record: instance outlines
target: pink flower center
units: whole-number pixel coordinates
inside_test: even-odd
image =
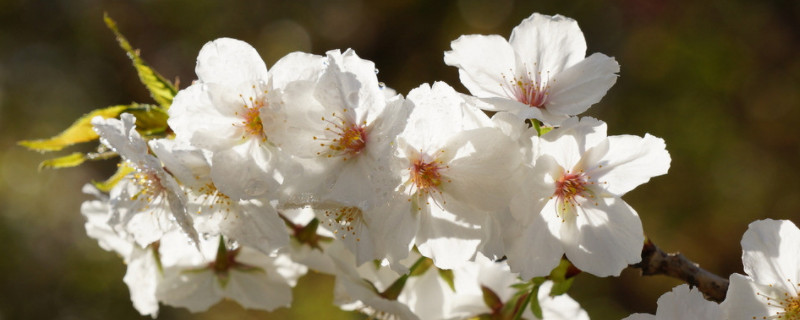
[[[245,100],[243,95],[240,96],[244,102],[242,110],[234,114],[242,120],[238,123],[234,123],[234,125],[243,128],[245,132],[244,138],[255,138],[261,140],[262,142],[268,140],[264,130],[264,126],[261,117],[261,109],[267,104],[261,99],[254,99],[252,96]],[[253,87],[254,91],[256,88],[254,85]],[[262,93],[266,94],[266,90]]]
[[[572,173],[568,171],[564,172],[560,178],[556,182],[555,193],[552,195],[558,199],[558,215],[564,219],[564,214],[568,212],[574,212],[575,208],[581,205],[578,201],[578,197],[595,199],[594,193],[587,187],[590,185],[594,185],[596,183],[582,170],[576,173]],[[592,202],[597,206],[598,202]]]
[[[413,161],[410,171],[411,180],[418,190],[422,190],[424,192],[428,192],[428,190],[435,189],[442,183],[442,179],[440,171],[441,167],[439,162],[434,161],[430,162],[426,162],[421,159]]]
[[[360,123],[355,123],[335,113],[332,114],[334,120],[328,120],[324,117],[321,119],[330,125],[324,129],[328,132],[332,133],[334,139],[326,139],[315,136],[312,138],[315,140],[320,140],[320,146],[327,147],[328,152],[317,152],[317,155],[330,157],[337,156],[342,156],[343,160],[356,156],[366,147],[368,140],[368,129],[365,120]],[[344,109],[345,115],[348,109]]]
[[[506,82],[501,83],[501,86],[508,96],[528,106],[543,109],[548,101],[548,96],[550,87],[548,83],[549,77],[549,72],[546,74],[547,78],[542,77],[542,73],[540,71],[533,74],[529,73],[520,77],[516,76],[509,80],[505,75],[501,75]]]

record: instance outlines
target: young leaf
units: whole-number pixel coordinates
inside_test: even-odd
[[[177,92],[176,87],[169,81],[155,71],[144,62],[139,55],[138,50],[134,50],[126,38],[119,31],[115,21],[110,18],[108,14],[104,14],[104,20],[108,28],[114,33],[121,48],[127,52],[128,56],[132,61],[133,65],[136,69],[140,80],[148,90],[155,101],[164,109],[168,109],[171,104],[173,98]]]
[[[102,182],[91,182],[98,190],[108,193],[123,177],[134,171],[134,168],[128,165],[127,162],[121,162],[116,172],[110,177],[106,180]]]
[[[39,166],[39,170],[42,170],[46,168],[54,168],[56,169],[61,168],[74,167],[79,165],[83,163],[86,159],[85,155],[80,152],[76,152],[69,155],[47,160],[41,162]]]
[[[439,276],[445,281],[453,292],[455,292],[454,277],[453,271],[451,270],[438,269]]]
[[[97,116],[101,116],[105,118],[116,117],[131,106],[126,105],[119,105],[95,110],[83,116],[73,123],[69,128],[57,135],[49,139],[33,140],[26,140],[18,142],[18,144],[32,150],[44,152],[51,151],[57,151],[74,144],[95,140],[99,137],[92,127],[91,119]]]

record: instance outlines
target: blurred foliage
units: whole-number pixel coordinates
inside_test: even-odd
[[[234,37],[255,45],[269,66],[286,53],[298,50],[321,54],[327,50],[352,48],[378,65],[380,79],[403,94],[422,83],[443,80],[462,91],[455,68],[444,66],[441,55],[460,34],[510,34],[512,28],[533,12],[558,13],[577,19],[587,39],[589,50],[615,56],[622,66],[619,81],[589,114],[609,122],[609,134],[651,134],[665,138],[673,160],[670,171],[624,197],[640,213],[647,235],[666,251],[679,251],[721,276],[741,271],[739,241],[749,222],[767,217],[800,221],[800,184],[791,182],[800,179],[800,2],[787,0],[755,1],[732,0],[692,1],[557,1],[471,0],[437,1],[406,0],[390,1],[337,0],[265,1],[238,2],[202,0],[155,1],[1,0],[0,5],[0,242],[3,246],[0,273],[0,319],[140,319],[130,303],[127,289],[121,280],[125,267],[119,257],[104,251],[85,235],[79,206],[87,198],[79,188],[90,181],[102,181],[117,170],[113,162],[93,162],[78,168],[37,173],[37,164],[46,158],[16,145],[16,141],[56,135],[84,113],[106,106],[151,100],[130,62],[102,21],[103,12],[108,12],[144,59],[167,79],[175,79],[181,89],[195,79],[193,70],[197,53],[204,43],[219,37]],[[642,277],[629,269],[619,278],[597,278],[583,273],[576,277],[570,292],[595,319],[618,319],[632,312],[654,312],[657,298],[679,282],[663,277]],[[314,274],[300,280],[293,308],[270,313],[246,311],[234,303],[225,302],[200,315],[164,306],[160,319],[302,319],[311,318],[344,319],[354,317],[331,306],[333,279]]]

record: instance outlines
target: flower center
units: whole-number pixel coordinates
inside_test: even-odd
[[[586,173],[582,170],[576,173],[572,173],[568,171],[564,172],[556,181],[555,193],[552,195],[558,199],[558,215],[564,219],[564,214],[571,212],[577,207],[581,205],[578,201],[577,197],[588,198],[595,198],[595,194],[587,187],[596,183],[591,181],[591,177],[585,174]],[[599,203],[595,202],[593,203],[596,205]]]
[[[234,123],[234,126],[243,128],[245,133],[243,139],[252,138],[250,137],[259,139],[263,142],[268,139],[264,130],[264,126],[261,117],[261,109],[268,105],[262,97],[268,92],[264,90],[261,98],[256,99],[251,96],[246,99],[240,93],[240,97],[243,101],[243,109],[234,113],[242,120],[238,123]],[[253,84],[253,90],[256,91],[256,86]]]
[[[356,229],[365,223],[363,216],[363,211],[357,207],[343,207],[330,210],[325,210],[324,213],[325,217],[328,218],[328,226],[336,228],[337,229],[332,231],[343,239],[344,239],[349,235],[356,236],[356,242],[360,241],[360,238],[358,238],[357,233],[361,233]]]
[[[504,80],[501,86],[508,96],[528,106],[543,109],[547,103],[550,86],[548,82],[549,78],[549,72],[547,72],[543,78],[541,70],[534,74],[528,73],[520,77],[515,76],[510,80],[504,73],[502,76]]]
[[[346,161],[350,157],[357,156],[366,146],[368,141],[367,124],[365,120],[360,123],[356,123],[335,113],[332,113],[333,120],[322,118],[328,125],[325,129],[326,133],[330,138],[325,138],[314,136],[313,139],[321,141],[319,145],[328,149],[317,153],[317,155],[329,157],[340,156]],[[345,115],[348,110],[344,108]]]
[[[753,319],[771,319],[794,320],[800,320],[800,296],[793,295],[788,292],[783,292],[783,295],[779,295],[778,297],[770,297],[758,292],[757,295],[764,297],[767,301],[767,305],[773,307],[778,308],[783,310],[771,316],[755,317],[754,315]],[[800,283],[795,285],[795,292],[797,292],[797,288],[800,287]],[[791,280],[786,280],[791,284]]]
[[[196,189],[199,194],[200,201],[200,205],[197,211],[198,214],[200,214],[204,208],[213,209],[217,206],[222,206],[226,212],[230,212],[232,201],[230,197],[219,191],[213,183],[214,182],[210,182]]]
[[[133,182],[141,187],[140,191],[131,197],[131,200],[137,200],[141,196],[147,197],[144,199],[147,203],[151,203],[158,199],[166,191],[166,187],[162,183],[160,178],[156,173],[151,170],[137,170],[133,175]]]
[[[426,162],[421,159],[417,159],[412,164],[410,170],[411,180],[416,187],[424,192],[427,192],[432,189],[436,189],[442,182],[441,171],[440,173],[441,163],[436,161]]]

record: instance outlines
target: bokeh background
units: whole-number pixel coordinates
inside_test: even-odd
[[[151,101],[129,62],[102,21],[103,12],[108,12],[146,60],[166,77],[180,79],[182,88],[193,80],[196,55],[205,42],[224,36],[251,42],[270,66],[284,54],[298,50],[320,54],[331,49],[354,48],[360,56],[377,62],[380,79],[403,94],[422,83],[443,80],[465,93],[454,68],[443,65],[442,57],[450,42],[463,34],[499,34],[507,37],[513,27],[533,12],[565,15],[577,19],[586,37],[589,51],[615,56],[622,66],[618,83],[589,114],[609,122],[609,134],[651,134],[665,138],[673,160],[670,172],[629,193],[625,198],[640,213],[647,235],[666,251],[680,251],[707,269],[724,276],[741,270],[739,241],[749,222],[763,218],[790,219],[800,224],[800,21],[800,2],[791,0],[747,1],[738,0],[686,1],[530,1],[496,0],[419,1],[315,0],[242,2],[194,0],[162,1],[0,0],[0,319],[140,319],[121,280],[126,267],[116,255],[104,251],[85,235],[79,205],[87,197],[79,191],[84,182],[103,179],[113,171],[113,163],[93,163],[79,168],[37,172],[37,163],[49,157],[16,146],[17,140],[50,137],[91,109],[117,104]],[[661,276],[640,278],[638,270],[626,270],[620,278],[600,278],[580,274],[570,292],[595,319],[619,319],[633,312],[655,312],[657,298],[680,282]],[[332,307],[332,278],[312,274],[299,282],[293,308],[270,313],[246,311],[234,303],[225,302],[200,315],[164,306],[160,319],[361,319]]]

